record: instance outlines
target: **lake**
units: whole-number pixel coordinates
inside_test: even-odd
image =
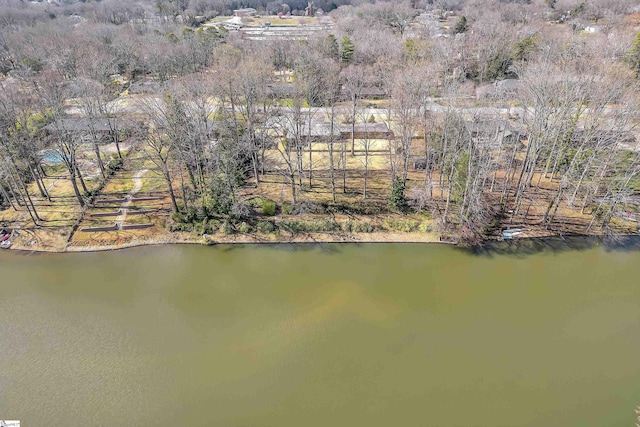
[[[0,419],[20,419],[25,426],[443,426],[635,426],[635,407],[640,405],[640,251],[584,247],[579,250],[529,250],[530,254],[473,253],[445,245],[351,244],[337,245],[162,246],[83,254],[24,254],[0,251]]]

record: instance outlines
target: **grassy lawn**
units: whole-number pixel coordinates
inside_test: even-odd
[[[36,246],[42,249],[55,250],[63,249],[75,223],[81,214],[81,210],[73,192],[69,179],[61,174],[59,168],[48,168],[47,173],[52,176],[44,179],[44,183],[51,197],[51,202],[40,196],[35,182],[28,185],[28,189],[40,219],[39,228],[35,226],[25,207],[16,205],[17,210],[9,209],[0,212],[0,223],[6,223],[15,228],[19,227],[21,231],[19,236],[14,241],[14,247],[27,249]],[[91,182],[86,182],[89,187]]]

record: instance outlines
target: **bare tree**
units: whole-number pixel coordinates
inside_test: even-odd
[[[167,189],[170,197],[173,211],[175,213],[180,212],[173,187],[174,177],[173,173],[175,152],[182,136],[183,123],[180,116],[177,112],[181,107],[179,101],[169,95],[162,98],[146,98],[144,107],[150,124],[147,137],[147,142],[148,148],[145,152],[147,156],[158,168],[167,185]]]
[[[352,65],[343,70],[343,75],[344,83],[342,87],[345,95],[350,99],[351,107],[350,117],[351,125],[351,155],[355,157],[355,124],[357,113],[358,103],[360,100],[363,90],[364,89],[371,84],[370,74],[367,69],[362,66]]]

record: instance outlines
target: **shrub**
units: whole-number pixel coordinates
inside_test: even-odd
[[[276,203],[271,200],[267,199],[262,202],[262,213],[267,216],[274,216],[276,212]]]
[[[326,220],[311,221],[307,223],[310,230],[308,231],[323,232],[328,232],[335,231],[340,229],[339,225],[334,221],[330,219],[324,219]]]
[[[418,231],[422,232],[423,233],[427,233],[432,231],[432,228],[431,223],[427,222],[421,222],[418,227]]]
[[[193,231],[197,234],[199,235],[207,233],[208,231],[207,232],[208,225],[206,220],[204,220],[200,222],[196,222],[193,227]]]
[[[310,221],[288,220],[284,220],[280,222],[280,229],[293,233],[304,232],[329,232],[339,230],[340,228],[339,224],[330,219],[324,219],[320,220]]]
[[[266,234],[274,232],[276,228],[273,222],[269,221],[261,221],[257,223],[256,228],[259,232]]]
[[[120,170],[123,164],[123,160],[119,158],[115,157],[117,158],[113,158],[107,163],[107,167],[108,173],[109,175],[113,174],[116,171]]]
[[[175,232],[180,231],[189,232],[193,231],[193,224],[185,223],[175,223],[170,225],[170,230],[171,232]]]
[[[364,221],[351,221],[351,220],[342,224],[342,229],[347,232],[370,233],[374,231],[375,227],[371,223]]]
[[[238,230],[241,233],[249,233],[251,230],[251,226],[245,222],[243,222],[239,225]]]
[[[212,234],[221,231],[221,221],[214,219],[207,220],[206,218],[202,220],[195,221],[192,223],[185,223],[175,224],[171,226],[172,231],[193,231],[194,233],[199,235],[204,234]]]
[[[282,220],[279,225],[282,230],[287,231],[293,233],[299,232],[301,231],[299,221],[293,220]]]
[[[207,224],[206,231],[207,234],[212,234],[216,232],[220,229],[220,225],[221,225],[220,221],[215,219],[210,219]]]
[[[289,203],[290,202],[285,201],[282,206],[282,213],[286,215],[291,215],[293,211],[294,207],[293,204]]]
[[[235,231],[234,227],[232,223],[228,221],[224,221],[218,230],[224,234],[233,234]]]
[[[413,232],[418,231],[421,224],[420,222],[413,220],[402,220],[386,219],[384,223],[386,228],[390,230],[396,231],[407,232]]]
[[[356,232],[370,233],[374,231],[375,227],[370,223],[365,221],[356,221],[353,226],[353,231]]]

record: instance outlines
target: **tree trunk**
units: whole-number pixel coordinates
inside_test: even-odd
[[[302,192],[303,186],[303,181],[302,183],[303,175],[302,152],[302,148],[300,144],[298,142],[296,152],[296,162],[298,173],[298,183],[301,190]]]
[[[20,186],[17,186],[19,193],[21,187],[27,198],[27,200],[24,200],[28,211],[33,220],[35,225],[38,225],[36,220],[41,220],[38,214],[28,191],[28,189],[19,175],[17,166],[15,161],[13,157],[10,157],[11,163],[16,173],[17,177],[17,182]],[[29,204],[33,211],[33,215],[29,208]]]
[[[367,190],[368,170],[368,164],[369,156],[368,143],[369,142],[365,143],[365,162],[364,175],[363,196],[363,200],[366,200],[367,196]]]
[[[51,201],[49,195],[46,191],[46,190],[41,183],[41,182],[36,175],[36,173],[33,168],[33,167],[29,166],[30,173],[33,179],[36,183],[39,191],[42,197],[48,199],[46,200]]]
[[[259,187],[259,182],[260,182],[259,178],[258,165],[257,153],[255,149],[253,149],[251,155],[253,169],[254,177],[256,181],[256,188]]]
[[[329,150],[330,176],[332,195],[332,199],[335,204],[336,201],[336,183],[335,176],[334,147],[334,143],[332,139],[329,143]]]
[[[309,175],[308,179],[309,185],[309,190],[313,189],[312,188],[312,172],[313,168],[312,157],[312,149],[311,142],[308,137],[307,139],[309,155]]]
[[[180,174],[180,180],[182,195],[185,210],[189,211],[188,210],[189,208],[188,206],[188,202],[185,185],[184,184],[184,180],[183,171],[181,167]]]
[[[297,195],[296,191],[295,174],[292,170],[289,177],[290,179],[292,196],[292,200],[294,207],[297,203]]]
[[[100,171],[103,178],[106,178],[106,173],[104,164],[102,160],[99,147],[97,141],[97,136],[94,135],[93,138],[94,153],[95,153]]]
[[[74,167],[75,167],[76,174],[80,181],[82,187],[85,194],[88,194],[89,192],[81,172],[76,164]]]
[[[83,198],[78,188],[75,174],[75,170],[72,170],[74,171],[70,173],[70,178],[73,188],[75,194],[78,200],[81,207],[85,207],[85,203]]]
[[[452,192],[452,186],[453,177],[455,172],[455,168],[452,164],[450,175],[449,173],[448,182],[448,188],[446,202],[445,209],[443,217],[443,222],[446,224],[448,221],[448,214],[450,205],[450,201]]]
[[[120,147],[119,142],[119,138],[117,135],[114,139],[114,141],[117,151],[118,156],[121,161],[123,158]]]
[[[18,191],[17,186],[15,192],[14,189],[15,183],[12,185],[13,178],[9,171],[8,173],[7,171],[8,177],[9,177],[11,181],[6,181],[7,185],[8,185],[9,191],[13,197],[19,207],[23,206],[22,202],[18,196],[16,195],[16,191]]]
[[[20,181],[28,201],[35,217],[34,224],[38,225],[36,221],[35,220],[41,221],[41,219],[38,214],[34,204],[27,187],[22,181]]]
[[[351,140],[351,155],[355,157],[355,130],[356,110],[357,102],[354,94],[353,103],[352,115]]]
[[[167,183],[169,193],[172,205],[173,211],[175,213],[179,212],[179,210],[176,199],[175,194],[173,189],[172,180],[167,166],[166,163],[163,163],[163,175]]]
[[[4,187],[4,185],[0,184],[0,191],[1,191],[4,198],[10,205],[13,209],[15,211],[17,211],[17,209],[14,205],[12,201],[10,196],[7,193]]]
[[[343,141],[342,148],[342,154],[341,152],[343,165],[342,171],[343,185],[343,194],[346,194],[346,180],[347,170],[346,153],[347,149],[346,145],[346,141]]]

